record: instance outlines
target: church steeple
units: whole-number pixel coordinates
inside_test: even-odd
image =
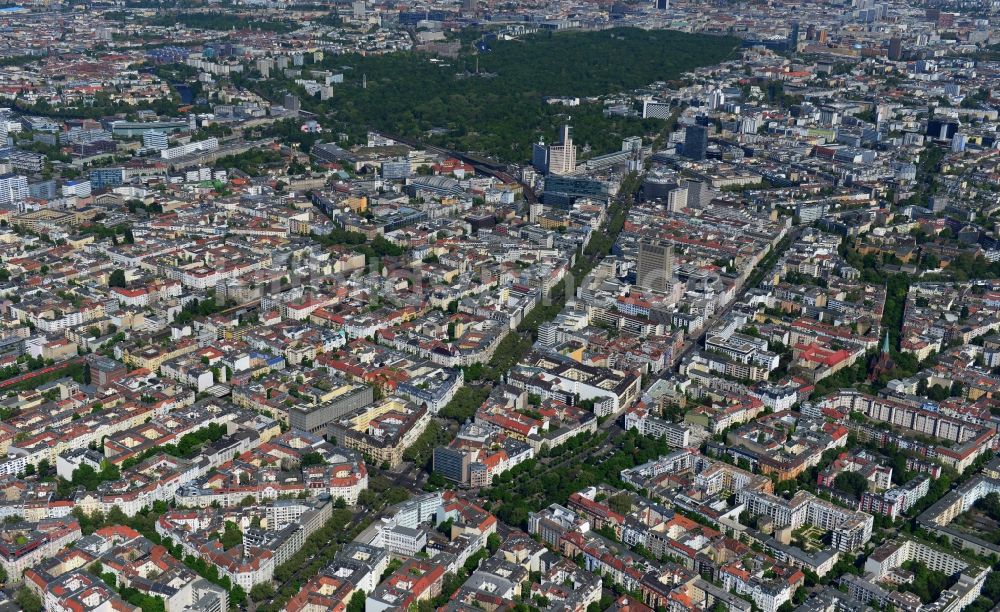
[[[883,340],[881,352],[877,355],[873,356],[872,362],[867,380],[870,382],[877,380],[881,374],[889,371],[894,367],[894,363],[890,353],[889,335],[887,330]]]

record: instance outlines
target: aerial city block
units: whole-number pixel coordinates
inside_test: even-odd
[[[0,612],[1000,612],[1000,0],[0,0]]]

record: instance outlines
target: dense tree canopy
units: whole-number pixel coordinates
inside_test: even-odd
[[[170,26],[180,23],[190,28],[222,31],[243,29],[283,33],[291,31],[296,28],[291,22],[275,20],[257,20],[236,16],[226,12],[212,12],[186,13],[176,13],[164,14],[150,20],[150,25]]]
[[[867,489],[867,481],[864,476],[857,472],[850,472],[846,471],[837,475],[834,481],[835,487],[839,490],[849,494],[856,498],[860,498]]]
[[[658,131],[663,121],[604,116],[601,102],[571,107],[545,103],[546,96],[595,96],[640,87],[659,80],[674,80],[687,70],[728,59],[736,47],[735,39],[662,30],[615,29],[599,32],[578,32],[534,35],[520,40],[492,42],[488,50],[477,55],[467,51],[454,59],[432,62],[426,55],[410,53],[364,56],[331,56],[323,62],[324,69],[345,70],[345,81],[327,101],[311,98],[290,81],[273,80],[252,84],[274,100],[287,90],[298,92],[304,108],[322,115],[328,127],[360,138],[366,129],[378,129],[393,134],[421,138],[434,128],[446,130],[433,138],[436,143],[470,151],[486,152],[500,158],[521,161],[529,158],[531,145],[541,136],[552,142],[561,123],[571,121],[578,145],[590,144],[596,154],[619,149],[621,137]],[[365,78],[368,87],[359,87]]]

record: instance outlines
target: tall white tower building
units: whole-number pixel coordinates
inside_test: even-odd
[[[557,175],[565,175],[574,172],[576,167],[576,148],[572,140],[571,133],[571,129],[569,125],[564,125],[561,130],[559,142],[550,146],[548,165],[549,173]]]

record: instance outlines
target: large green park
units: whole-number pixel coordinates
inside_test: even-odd
[[[273,80],[252,84],[275,101],[287,89],[299,92],[303,99],[303,108],[318,113],[326,127],[360,137],[364,130],[373,129],[468,151],[486,153],[503,160],[522,161],[530,157],[531,144],[542,137],[551,142],[560,124],[571,118],[577,145],[590,145],[594,155],[619,149],[621,136],[655,133],[662,129],[662,121],[604,115],[604,102],[596,101],[572,107],[545,102],[548,97],[594,97],[633,90],[658,81],[676,81],[687,71],[733,58],[739,45],[735,38],[681,33],[674,31],[624,28],[590,32],[543,32],[512,40],[490,40],[484,49],[473,44],[480,39],[470,31],[463,32],[461,52],[455,57],[439,57],[417,52],[402,52],[383,55],[338,55],[325,58],[320,67],[344,74],[344,83],[336,85],[331,99],[306,98],[304,91],[287,80]]]

